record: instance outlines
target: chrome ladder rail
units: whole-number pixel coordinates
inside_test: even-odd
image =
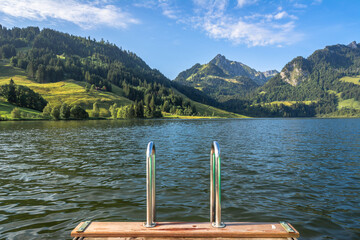
[[[146,223],[144,223],[144,226],[148,228],[155,227],[156,225],[155,219],[156,217],[156,186],[155,188],[156,170],[155,157],[156,153],[155,149],[155,145],[151,140],[148,144],[146,154],[146,167],[147,175],[146,179],[147,197],[147,210]]]
[[[221,221],[221,174],[220,161],[221,163],[220,156],[220,149],[219,144],[215,141],[214,140],[211,146],[210,159],[210,223],[211,223],[213,227],[221,228],[225,228],[225,224]]]

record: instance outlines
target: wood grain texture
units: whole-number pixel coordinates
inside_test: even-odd
[[[142,237],[138,237],[134,238],[130,237],[126,237],[122,238],[123,237],[116,238],[118,237],[113,238],[109,238],[105,237],[107,238],[85,238],[82,240],[194,240],[194,238],[166,238],[168,237],[162,238]],[[195,240],[237,240],[235,239],[242,240],[297,240],[294,238],[195,238]]]
[[[153,228],[145,228],[142,222],[92,222],[83,233],[76,232],[82,223],[79,224],[71,233],[71,237],[100,238],[104,238],[102,239],[118,237],[135,239],[137,238],[141,239],[142,238],[148,239],[153,238],[200,238],[209,239],[244,238],[284,238],[299,237],[299,233],[291,226],[295,231],[295,233],[289,233],[278,223],[261,223],[239,222],[227,222],[225,228],[214,228],[207,222],[196,223],[176,222],[163,222],[157,223],[157,226]]]

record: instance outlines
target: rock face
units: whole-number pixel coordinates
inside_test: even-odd
[[[209,63],[217,66],[221,69],[227,74],[231,76],[240,76],[247,77],[255,81],[260,86],[266,83],[266,81],[270,78],[267,78],[264,74],[264,73],[257,71],[254,69],[240,62],[232,61],[225,58],[225,56],[218,54],[215,58],[210,61]]]
[[[273,77],[279,73],[277,70],[267,70],[269,71],[262,72],[266,78],[267,79],[269,79]]]
[[[311,71],[311,66],[308,60],[302,57],[297,57],[290,62],[284,67],[280,73],[281,79],[286,82],[293,86],[296,86],[307,79]]]
[[[349,44],[347,46],[353,49],[357,49],[358,47],[357,43],[355,42],[357,41],[354,41]]]

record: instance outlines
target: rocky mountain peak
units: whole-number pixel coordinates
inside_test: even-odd
[[[302,57],[297,57],[287,64],[285,66],[280,73],[282,80],[288,83],[293,86],[297,86],[300,83],[306,80],[310,74],[311,70],[311,68],[310,64],[308,60]]]
[[[270,70],[262,72],[267,79],[274,77],[275,75],[279,73],[277,70]]]
[[[354,41],[349,44],[347,46],[354,49],[358,48],[356,41]]]
[[[226,57],[220,54],[217,54],[214,59],[221,59],[226,60]]]

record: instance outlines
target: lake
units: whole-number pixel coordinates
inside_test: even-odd
[[[0,239],[70,239],[70,231],[81,221],[87,220],[100,221],[145,221],[146,211],[146,179],[145,154],[147,143],[151,140],[156,144],[157,176],[157,221],[209,221],[209,155],[212,140],[217,140],[221,148],[222,172],[222,221],[288,221],[299,231],[302,239],[360,239],[360,119],[212,119],[207,120],[153,120],[115,121],[66,121],[0,122]]]

